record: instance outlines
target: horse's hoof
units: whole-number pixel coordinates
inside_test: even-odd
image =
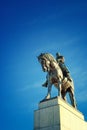
[[[46,99],[50,99],[51,97],[52,96],[48,95],[44,98]]]
[[[50,94],[49,96],[48,94],[44,99],[40,101],[40,103],[45,101],[51,98]]]

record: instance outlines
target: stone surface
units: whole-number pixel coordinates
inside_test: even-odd
[[[34,115],[34,130],[87,130],[87,122],[84,121],[84,117],[82,113],[77,110],[69,104],[65,102],[65,101],[58,97],[48,100],[39,103],[38,110],[35,110]]]

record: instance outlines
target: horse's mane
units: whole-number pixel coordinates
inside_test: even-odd
[[[45,58],[51,62],[52,61],[57,62],[55,58],[49,53],[41,53],[40,57],[41,55],[44,59]]]

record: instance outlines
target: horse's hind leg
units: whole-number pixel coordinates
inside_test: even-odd
[[[66,96],[66,92],[62,91],[61,93],[63,100],[67,101]]]
[[[76,108],[76,103],[73,90],[71,89],[70,88],[69,94],[72,106]]]
[[[61,79],[59,79],[58,84],[58,96],[61,97]]]

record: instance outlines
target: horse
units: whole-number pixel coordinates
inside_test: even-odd
[[[38,59],[38,60],[40,63],[42,67],[42,70],[45,72],[47,72],[46,81],[48,90],[47,94],[44,99],[44,100],[52,98],[51,97],[51,93],[52,85],[54,85],[58,90],[58,96],[62,98],[66,101],[66,96],[67,92],[69,93],[70,101],[71,101],[71,105],[75,108],[76,108],[76,103],[74,93],[74,85],[73,80],[69,81],[66,76],[65,78],[63,75],[63,73],[58,63],[54,57],[49,53],[42,53],[37,57]]]

